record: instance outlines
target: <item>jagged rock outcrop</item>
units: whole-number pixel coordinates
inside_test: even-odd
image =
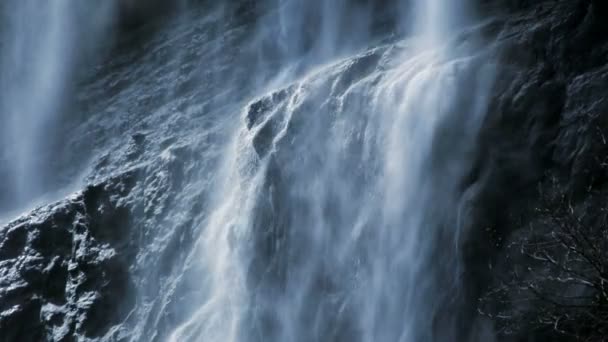
[[[74,341],[75,336],[90,338],[111,334],[111,327],[125,318],[133,304],[133,285],[129,273],[136,251],[131,233],[131,213],[121,200],[133,189],[137,172],[131,171],[98,184],[93,185],[63,201],[38,209],[0,229],[0,328],[2,341]]]

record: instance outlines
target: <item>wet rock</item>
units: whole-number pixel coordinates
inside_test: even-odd
[[[73,341],[88,337],[97,337],[106,334],[111,326],[122,320],[131,307],[132,284],[128,270],[133,260],[129,211],[119,204],[118,198],[129,193],[134,185],[136,172],[128,172],[89,187],[66,200],[38,209],[0,229],[0,332],[4,341]]]
[[[155,0],[118,0],[119,25],[125,30],[131,30],[159,19],[167,18],[167,14],[176,9],[176,7],[183,1]]]
[[[598,197],[608,199],[605,161],[608,156],[605,137],[608,126],[605,113],[608,109],[605,88],[608,74],[605,67],[608,45],[603,24],[597,18],[602,15],[605,6],[596,1],[502,1],[510,10],[501,32],[497,35],[498,55],[501,69],[493,91],[494,95],[480,141],[476,182],[482,185],[476,201],[475,228],[465,244],[464,255],[468,270],[467,280],[472,302],[488,288],[495,289],[496,282],[505,281],[505,275],[519,267],[527,267],[523,258],[514,258],[507,248],[513,241],[538,233],[529,227],[536,227],[542,216],[536,209],[547,198],[559,193],[574,207],[596,203]],[[495,321],[499,338],[509,341],[536,338],[540,340],[557,340],[565,337],[555,330],[534,331],[526,320],[545,309],[539,305],[530,307],[509,319]],[[495,297],[496,303],[504,303],[504,298]],[[604,209],[596,205],[594,210],[598,213]],[[546,209],[557,211],[558,207]]]

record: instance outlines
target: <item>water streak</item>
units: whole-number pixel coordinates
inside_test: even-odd
[[[69,95],[74,73],[82,57],[96,40],[101,28],[109,19],[111,12],[111,1],[86,5],[69,0],[36,1],[32,0],[4,1],[0,8],[4,22],[2,41],[2,53],[0,61],[0,108],[2,112],[0,119],[3,148],[0,152],[3,162],[1,171],[7,177],[2,184],[3,195],[0,199],[0,207],[15,209],[23,206],[54,187],[53,160],[53,144],[58,122],[67,109],[64,105]]]

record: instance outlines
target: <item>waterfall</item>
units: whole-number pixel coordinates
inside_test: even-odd
[[[0,214],[50,201],[47,193],[68,188],[64,177],[85,190],[50,210],[78,210],[74,215],[47,215],[74,218],[74,226],[64,227],[67,236],[90,241],[93,251],[66,251],[66,272],[57,275],[88,288],[82,290],[66,280],[71,297],[61,304],[63,322],[49,315],[41,326],[47,333],[80,341],[261,342],[336,341],[353,342],[467,341],[475,327],[463,288],[462,240],[467,230],[469,202],[476,192],[468,180],[494,74],[487,51],[477,44],[467,0],[384,0],[144,1],[9,0],[0,6],[4,24],[0,62]],[[95,284],[129,297],[107,309],[107,293],[96,293]],[[103,277],[90,276],[97,268],[73,271],[81,258],[92,264],[106,262]],[[111,30],[132,30],[119,45],[107,41]],[[92,55],[101,55],[92,76],[80,74]],[[114,261],[124,271],[113,284]],[[63,152],[79,161],[73,165],[59,158]],[[70,108],[77,101],[79,114],[72,118]]]
[[[312,31],[313,38],[294,35],[281,46],[289,53],[306,44],[307,56],[291,57],[295,63],[325,61],[303,73],[282,77],[277,88],[251,101],[242,113],[219,173],[227,177],[216,185],[211,213],[203,224],[186,269],[198,268],[197,283],[204,289],[198,303],[189,303],[184,309],[192,313],[170,334],[169,341],[410,341],[459,340],[466,334],[461,315],[459,238],[465,223],[468,192],[465,177],[470,172],[476,137],[486,110],[487,93],[492,81],[492,66],[472,49],[472,42],[456,38],[464,24],[465,1],[423,0],[404,4],[413,19],[412,37],[372,48],[344,58],[336,45],[345,27],[341,1],[316,7],[312,2],[286,1],[281,8],[279,37],[300,29],[305,15],[317,16],[318,31]]]
[[[111,2],[89,4],[75,3],[69,0],[36,1],[32,0],[4,1],[0,7],[3,20],[2,53],[0,60],[0,84],[2,91],[0,98],[2,146],[0,153],[2,164],[0,171],[6,178],[0,199],[0,208],[20,209],[54,187],[52,145],[57,142],[52,139],[57,133],[57,123],[61,120],[76,68],[81,59],[97,40],[101,28],[108,22],[111,12]]]

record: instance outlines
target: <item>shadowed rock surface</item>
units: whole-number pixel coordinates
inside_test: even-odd
[[[608,27],[602,18],[607,12],[603,1],[548,1],[538,2],[512,1],[506,2],[510,11],[499,15],[496,22],[499,59],[502,69],[497,81],[494,99],[479,144],[481,148],[477,177],[482,185],[475,216],[476,233],[471,234],[466,254],[471,273],[466,277],[473,282],[471,300],[485,292],[482,309],[486,313],[491,312],[500,340],[535,341],[601,341],[602,332],[596,331],[582,331],[576,327],[585,327],[587,318],[579,315],[574,307],[564,310],[572,319],[563,319],[564,331],[552,322],[540,323],[543,312],[554,305],[521,291],[522,284],[495,291],[507,283],[516,283],[516,278],[564,277],[547,265],[539,268],[533,260],[522,255],[520,241],[542,234],[560,231],[558,225],[552,219],[560,216],[565,204],[581,215],[598,218],[588,226],[605,231],[606,221],[602,221],[604,207],[598,203],[598,198],[608,199],[606,187],[608,148],[606,143],[608,103],[605,87],[608,75]],[[555,284],[541,285],[532,291],[552,293],[566,290]],[[576,305],[595,306],[593,298]],[[581,334],[568,334],[568,325]],[[525,268],[533,266],[532,276],[526,274]]]
[[[14,221],[0,231],[0,329],[3,341],[74,341],[77,336],[89,338],[99,337],[110,333],[111,328],[126,318],[133,305],[133,286],[129,271],[136,252],[135,240],[132,232],[131,209],[125,205],[124,200],[133,189],[137,172],[129,172],[125,174],[91,186],[63,201],[35,210],[26,217]]]

